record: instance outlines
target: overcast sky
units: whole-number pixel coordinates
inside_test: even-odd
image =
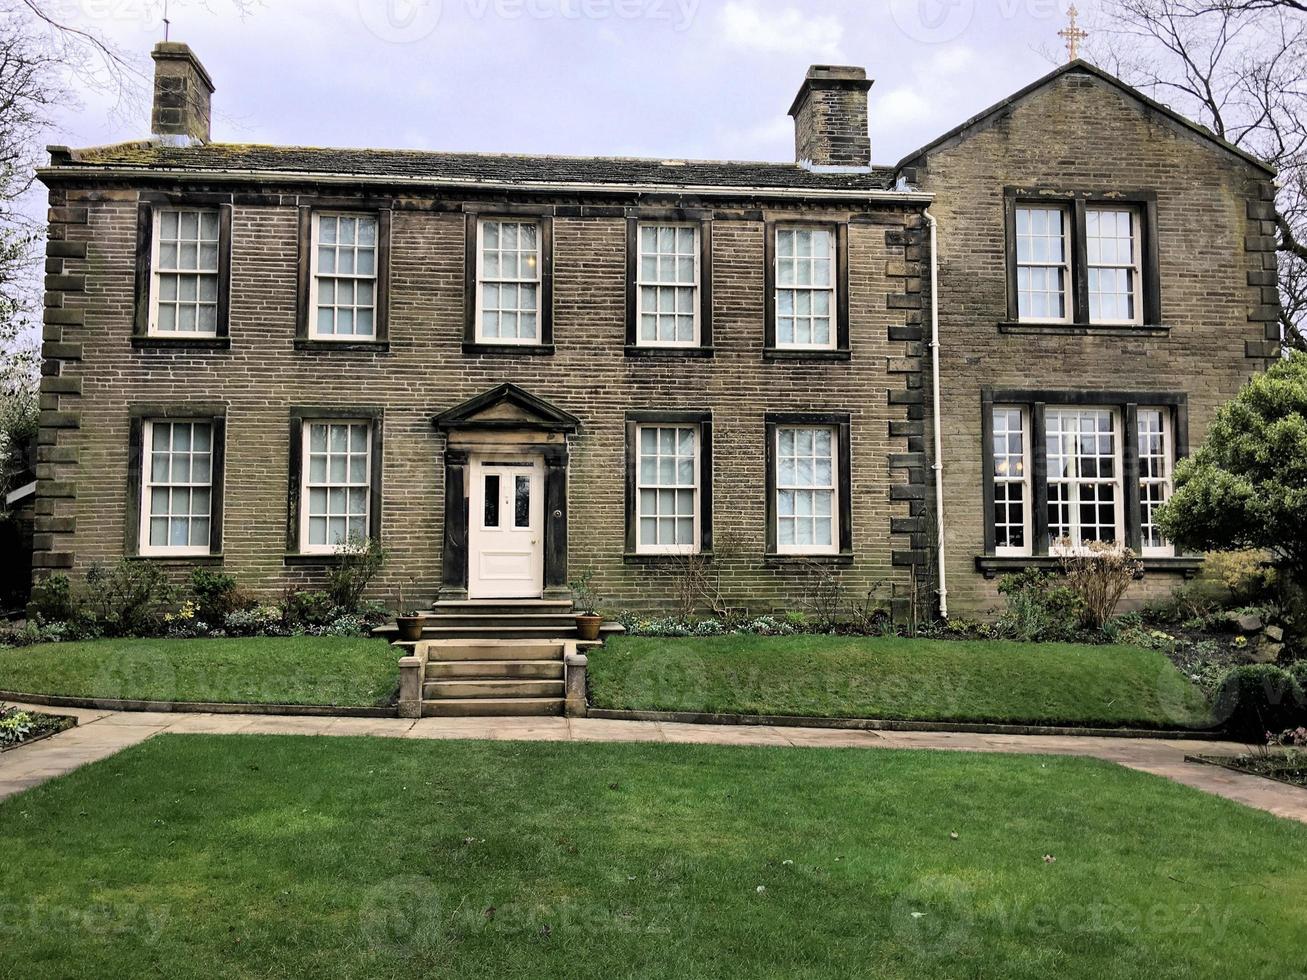
[[[786,112],[809,63],[864,65],[876,83],[870,94],[873,156],[886,164],[1050,70],[1068,0],[473,0],[257,0],[243,19],[234,0],[171,0],[172,39],[190,43],[215,80],[214,139],[226,141],[484,151],[782,160],[793,159],[792,124]],[[149,71],[148,50],[162,35],[160,0],[65,0],[69,18],[103,32]],[[114,114],[106,96],[90,94],[80,111],[60,117],[57,141],[89,145],[148,136],[148,112],[139,104]]]

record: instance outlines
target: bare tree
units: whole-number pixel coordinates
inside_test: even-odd
[[[1205,125],[1216,135],[1268,161],[1279,170],[1279,188],[1276,201],[1281,283],[1281,331],[1286,345],[1307,349],[1307,17],[1307,0],[1103,0],[1093,47],[1095,59],[1151,96]]]

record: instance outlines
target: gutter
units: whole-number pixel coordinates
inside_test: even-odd
[[[941,619],[948,619],[946,571],[945,526],[943,484],[939,318],[938,278],[937,221],[928,208],[923,212],[930,229],[931,339],[930,343],[932,367],[934,460],[932,468],[934,473],[936,508],[938,592]]]
[[[182,181],[212,181],[228,183],[301,183],[354,186],[368,184],[429,188],[467,188],[549,193],[571,192],[660,194],[685,193],[708,196],[738,196],[741,192],[760,197],[836,200],[869,200],[910,203],[929,203],[935,198],[932,193],[895,190],[865,189],[861,190],[793,187],[764,187],[745,185],[656,184],[486,180],[404,175],[363,175],[351,173],[302,171],[160,168],[100,166],[56,166],[37,168],[37,177],[49,185],[50,180],[133,179],[149,178]]]

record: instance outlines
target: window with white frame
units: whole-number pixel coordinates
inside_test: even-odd
[[[1174,554],[1173,546],[1165,540],[1156,521],[1156,513],[1170,495],[1172,484],[1172,469],[1173,453],[1169,414],[1167,410],[1159,408],[1140,408],[1137,412],[1139,491],[1141,526],[1141,550],[1144,555],[1166,556]]]
[[[1138,214],[1134,209],[1124,209],[1095,207],[1087,209],[1085,216],[1089,311],[1090,322],[1134,324],[1141,320]]]
[[[146,555],[196,555],[209,553],[212,511],[213,459],[213,422],[206,420],[149,420],[144,423],[143,440],[144,449],[140,553]]]
[[[502,218],[485,218],[478,221],[476,335],[479,342],[505,344],[536,344],[540,342],[540,227],[537,221]]]
[[[1070,250],[1068,242],[1068,215],[1065,209],[1024,205],[1016,207],[1016,281],[1019,317],[1023,320],[1064,321],[1070,318],[1068,287],[1070,280]]]
[[[837,440],[835,428],[821,426],[778,426],[776,430],[776,547],[778,553],[799,554],[824,554],[837,552],[839,548],[836,504]]]
[[[636,483],[637,551],[644,553],[693,553],[699,549],[699,431],[697,425],[638,425],[636,433],[637,448]]]
[[[778,226],[775,233],[775,343],[777,348],[832,349],[836,346],[835,234],[830,228]]]
[[[305,421],[303,425],[301,520],[301,550],[305,552],[330,553],[353,541],[368,538],[371,501],[371,422],[347,420]]]
[[[1122,492],[1117,411],[1104,408],[1049,408],[1045,420],[1047,469],[1048,533],[1050,547],[1055,550],[1074,549],[1092,541],[1122,541]]]
[[[638,346],[693,346],[699,344],[699,230],[695,225],[681,224],[641,223],[638,228],[637,287]]]
[[[995,535],[996,554],[1028,554],[1030,538],[1030,471],[1028,460],[1027,411],[1020,407],[1000,406],[993,409],[993,437],[992,441],[994,496],[993,516]]]
[[[377,215],[314,213],[313,218],[311,325],[310,336],[318,339],[339,340],[369,339],[375,336],[377,276],[378,220]]]
[[[201,208],[160,208],[155,211],[152,256],[152,297],[149,333],[170,336],[216,336],[218,315],[220,222],[218,210]]]

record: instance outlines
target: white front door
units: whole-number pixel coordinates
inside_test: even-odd
[[[539,460],[474,459],[470,467],[469,510],[469,598],[539,598],[543,585],[543,470]]]

